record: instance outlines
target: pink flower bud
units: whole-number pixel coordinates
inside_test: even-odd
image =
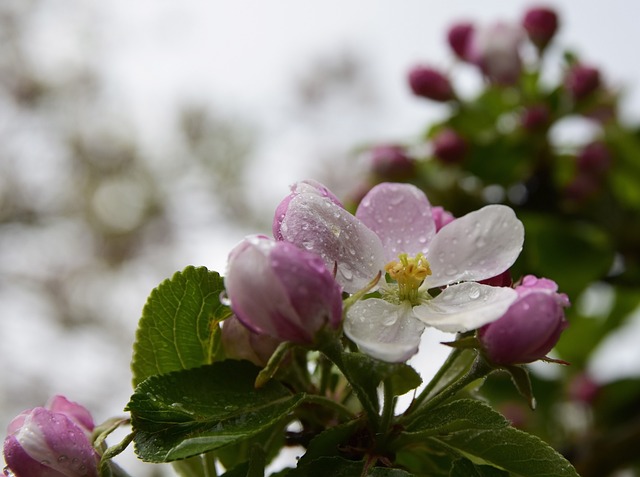
[[[221,333],[221,339],[223,348],[226,355],[229,359],[247,360],[261,367],[264,367],[275,350],[280,343],[278,340],[269,336],[256,334],[243,325],[234,315],[223,322]]]
[[[409,85],[415,95],[430,99],[436,101],[443,102],[448,101],[454,98],[454,94],[453,89],[449,80],[444,74],[434,68],[419,66],[412,69],[409,74]]]
[[[532,43],[542,50],[547,46],[555,34],[558,28],[558,17],[555,11],[544,7],[538,7],[527,10],[522,23]]]
[[[341,289],[321,257],[287,242],[277,242],[264,236],[253,236],[245,239],[230,252],[225,282],[226,292],[231,303],[231,307],[239,320],[255,333],[268,335],[278,340],[306,344],[314,344],[317,333],[325,328],[336,329],[340,326],[342,315]]]
[[[405,150],[402,146],[394,145],[380,145],[375,147],[371,151],[371,162],[372,170],[376,176],[384,180],[391,181],[401,181],[412,176],[415,170],[415,162],[407,155]]]
[[[25,411],[15,418],[8,426],[8,434],[4,443],[4,456],[6,463],[5,474],[17,477],[97,477],[99,457],[90,440],[94,425],[91,415],[85,408],[61,396],[57,396],[45,407],[38,407]]]
[[[460,59],[467,60],[468,58],[468,52],[467,52],[474,30],[472,23],[463,22],[454,25],[450,28],[447,36],[448,42],[453,51]]]
[[[593,404],[601,390],[601,387],[592,377],[585,373],[582,373],[575,376],[570,382],[568,386],[568,395],[569,399],[589,405]]]
[[[570,305],[566,295],[557,293],[557,285],[553,281],[546,279],[539,279],[531,275],[524,278],[521,285],[515,288],[518,298],[501,318],[485,326],[479,330],[478,335],[486,355],[493,363],[506,365],[532,362],[545,357],[557,342],[562,332],[568,325],[564,315],[564,308]]]
[[[601,83],[600,71],[593,67],[578,64],[573,66],[567,73],[565,80],[565,86],[572,97],[576,100],[581,100],[589,96],[600,87]]]
[[[450,212],[446,211],[443,207],[437,206],[432,206],[431,211],[432,216],[435,223],[437,233],[441,228],[455,220],[455,218]]]
[[[530,132],[536,132],[543,131],[550,125],[551,113],[548,107],[544,104],[537,104],[529,107],[525,109],[521,117],[521,122],[522,128]]]
[[[520,47],[522,43],[524,33],[519,26],[505,23],[497,23],[477,31],[472,37],[467,50],[467,56],[470,61],[478,65],[491,82],[502,85],[511,85],[517,83],[522,70],[522,60],[520,54]]]
[[[593,174],[597,176],[604,174],[610,168],[612,160],[610,153],[606,145],[600,141],[596,141],[589,144],[581,151],[576,160],[578,169],[580,172]]]
[[[443,163],[459,163],[464,160],[467,150],[467,145],[463,138],[455,131],[453,129],[447,128],[437,133],[433,140],[433,155]]]

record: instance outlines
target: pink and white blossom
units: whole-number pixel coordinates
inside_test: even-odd
[[[283,239],[322,255],[329,266],[345,271],[352,293],[356,284],[362,288],[381,271],[386,271],[396,281],[379,283],[380,298],[368,298],[357,302],[348,309],[344,324],[344,332],[364,352],[379,359],[391,362],[402,362],[417,352],[422,332],[427,325],[449,332],[472,330],[494,320],[505,312],[518,295],[510,288],[484,285],[477,282],[500,274],[511,266],[521,251],[524,238],[523,226],[509,207],[498,205],[491,205],[450,222],[437,231],[430,203],[422,191],[412,185],[384,183],[376,186],[364,197],[354,217],[325,198],[319,201],[317,193],[301,193],[291,200],[280,224],[287,225]],[[292,234],[290,227],[302,230],[315,230],[317,234]],[[331,210],[318,215],[308,210]],[[344,273],[337,276],[338,282],[345,277]],[[357,282],[352,279],[357,273],[359,278]]]

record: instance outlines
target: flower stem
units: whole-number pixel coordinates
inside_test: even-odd
[[[392,384],[391,379],[386,379],[383,384],[384,400],[379,432],[384,440],[390,429],[393,420],[395,407],[397,401]]]
[[[413,401],[405,413],[411,413],[413,409],[419,407],[425,399],[429,397],[429,396],[447,373],[453,366],[462,354],[463,349],[453,348],[445,361],[434,376],[420,393]]]
[[[425,402],[420,402],[419,406],[413,406],[413,412],[404,415],[401,420],[403,425],[407,427],[423,414],[431,410],[452,397],[461,390],[471,383],[490,374],[494,369],[482,356],[477,356],[468,372],[457,380],[451,383],[430,399]]]

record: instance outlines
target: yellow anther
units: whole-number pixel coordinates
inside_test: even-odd
[[[412,302],[416,301],[418,297],[418,289],[426,277],[432,273],[428,262],[421,252],[414,257],[409,259],[408,254],[404,253],[399,255],[399,261],[394,261],[390,262],[385,266],[385,270],[393,280],[397,281],[400,300],[408,300]]]

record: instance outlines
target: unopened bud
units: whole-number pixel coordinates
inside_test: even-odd
[[[526,12],[522,24],[527,33],[530,40],[539,50],[543,50],[548,44],[554,36],[558,28],[558,17],[556,12],[550,8],[540,7],[532,8]]]
[[[566,294],[557,293],[557,285],[553,281],[546,279],[539,279],[531,275],[524,277],[521,285],[515,288],[518,298],[501,318],[479,329],[478,336],[486,355],[493,363],[507,365],[532,362],[544,358],[557,342],[562,332],[568,325],[564,313],[564,308],[570,305]]]
[[[410,178],[415,171],[415,163],[407,154],[405,150],[402,146],[394,145],[381,145],[373,148],[370,153],[372,172],[379,178],[386,181],[401,181]]]
[[[449,45],[458,58],[464,60],[468,60],[468,49],[474,30],[472,23],[463,22],[455,24],[449,29],[447,37]]]
[[[435,135],[432,143],[434,156],[442,162],[450,164],[459,163],[464,160],[467,150],[467,145],[465,141],[457,132],[450,128],[446,128]]]
[[[455,95],[449,79],[442,73],[434,68],[419,66],[412,69],[409,74],[409,85],[415,95],[430,99],[435,101],[444,102],[453,99]]]
[[[576,100],[581,100],[589,96],[600,87],[601,83],[600,71],[593,67],[578,64],[573,66],[568,72],[565,79],[565,86],[572,97]]]

